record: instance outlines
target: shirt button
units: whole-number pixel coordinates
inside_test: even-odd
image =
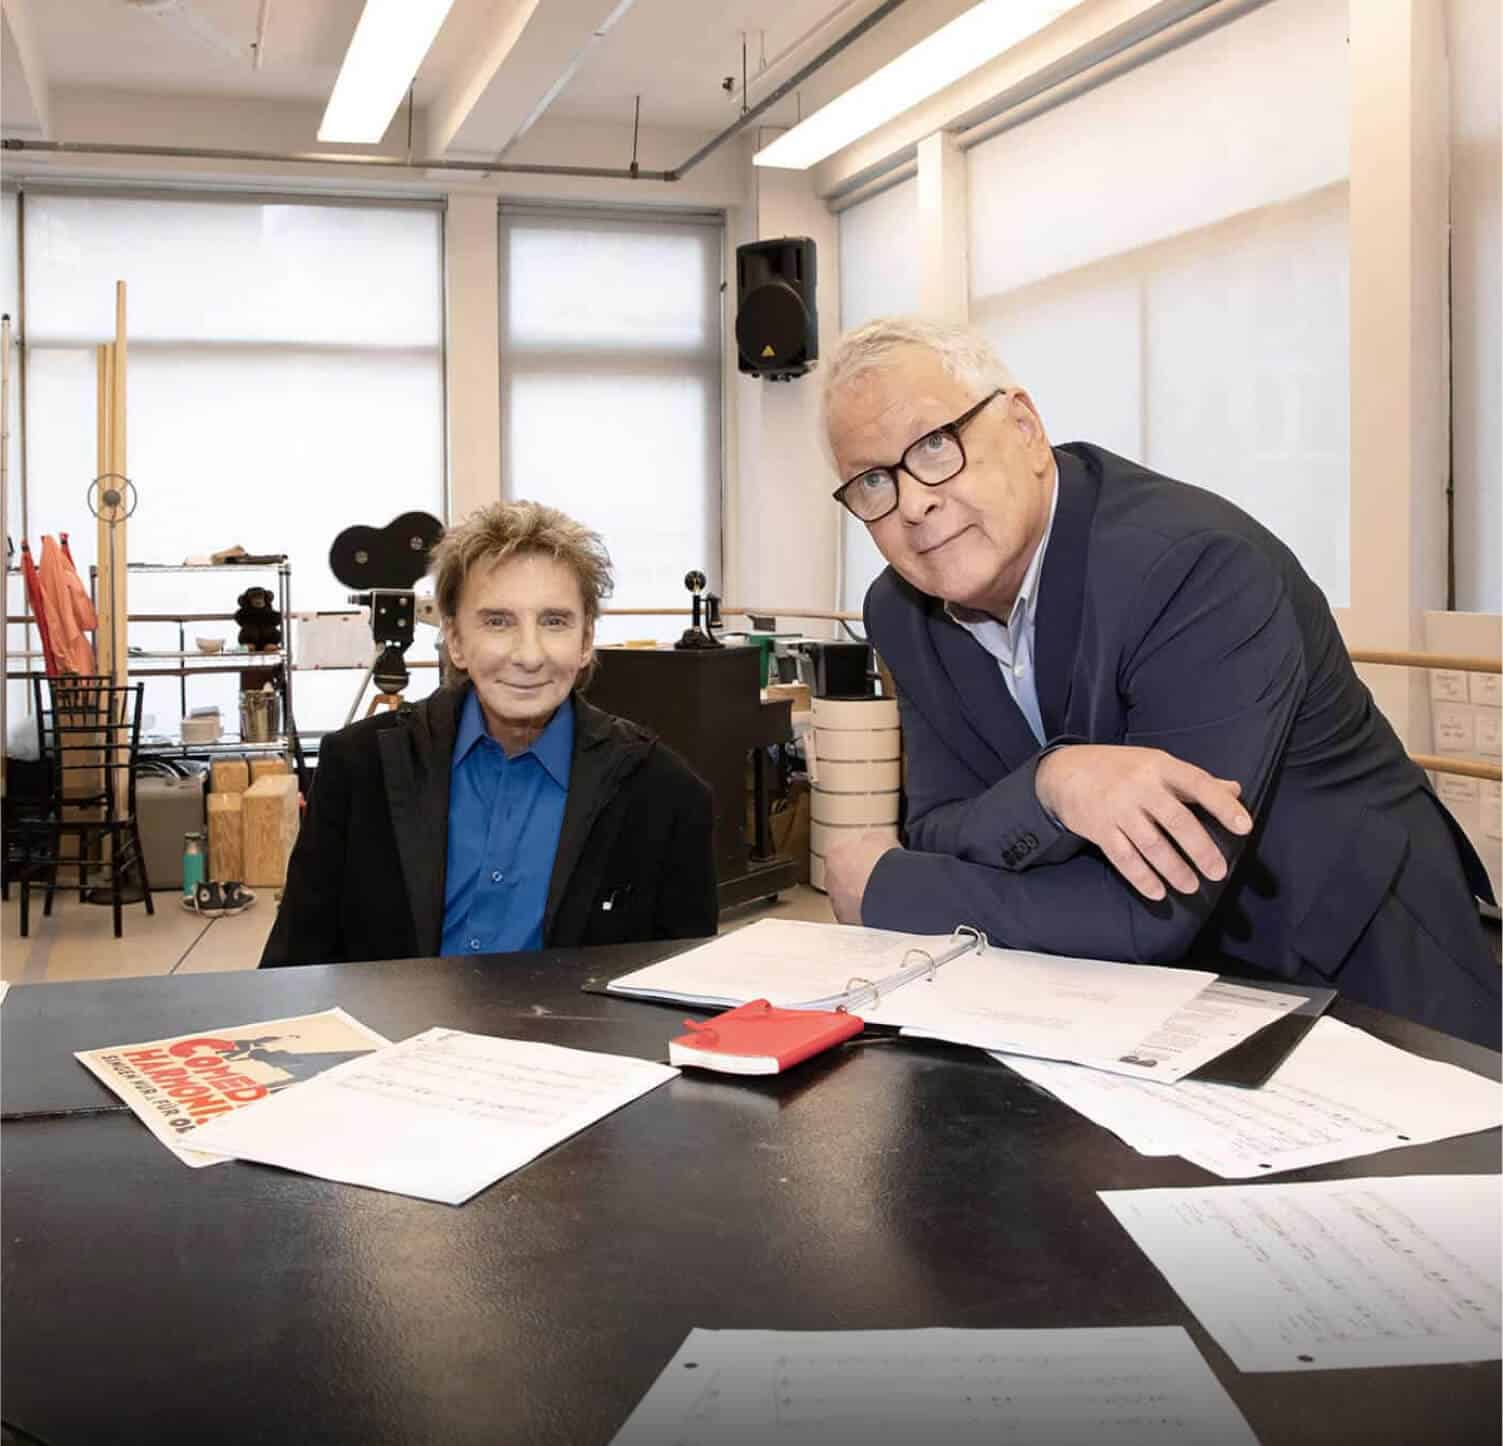
[[[480,951],[483,942],[477,937],[469,940],[469,948],[473,951]]]
[[[504,876],[501,871],[497,870],[492,872],[491,879],[493,883],[502,883]]]
[[[1015,664],[1014,671],[1015,675],[1020,677],[1026,675],[1026,665],[1022,663]]]

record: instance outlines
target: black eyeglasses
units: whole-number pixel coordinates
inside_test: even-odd
[[[925,434],[910,445],[893,466],[871,468],[844,483],[831,495],[862,522],[869,524],[882,519],[898,507],[899,500],[897,471],[902,470],[924,486],[934,487],[951,480],[965,468],[967,460],[960,434],[962,429],[994,399],[1007,394],[1005,388],[998,388],[952,421]]]

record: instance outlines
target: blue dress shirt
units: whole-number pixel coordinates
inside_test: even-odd
[[[574,730],[572,699],[560,706],[535,743],[512,759],[487,732],[477,697],[472,688],[462,707],[451,768],[444,920],[441,951],[444,956],[540,949],[548,888],[562,824],[570,776]]]

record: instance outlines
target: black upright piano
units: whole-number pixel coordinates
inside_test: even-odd
[[[774,855],[769,842],[766,749],[792,738],[791,701],[760,699],[760,649],[751,645],[728,645],[720,649],[688,650],[603,647],[597,650],[598,670],[585,695],[597,706],[651,729],[708,783],[714,795],[716,860],[721,910],[776,893],[797,883],[798,869],[793,859]],[[754,777],[752,825],[748,831],[748,757]]]

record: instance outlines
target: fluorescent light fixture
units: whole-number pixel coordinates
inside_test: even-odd
[[[366,0],[317,134],[319,141],[374,144],[380,141],[455,0]]]
[[[1078,5],[1082,0],[983,0],[782,135],[754,156],[755,165],[794,169],[810,167],[984,65]]]

